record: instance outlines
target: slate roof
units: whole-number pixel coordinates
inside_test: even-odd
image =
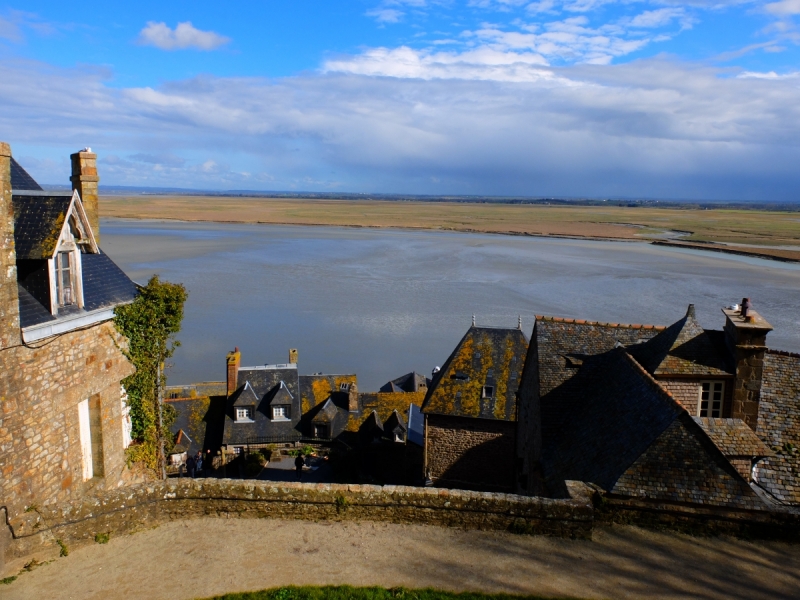
[[[554,493],[563,492],[563,481],[571,479],[593,483],[614,494],[668,501],[755,509],[763,507],[763,503],[702,429],[640,365],[620,348],[588,359],[569,382],[581,391],[564,397],[559,410],[563,418],[550,426],[543,440],[542,465],[546,485]]]
[[[112,306],[133,301],[138,293],[138,286],[101,250],[96,254],[87,253],[81,255],[84,292],[84,309],[89,311]]]
[[[751,428],[740,419],[724,418],[693,417],[720,450],[727,457],[767,457],[774,453],[762,442]]]
[[[775,351],[768,351],[765,356],[762,387],[758,418],[757,431],[758,435],[776,454],[758,463],[754,470],[754,480],[761,487],[769,492],[772,497],[785,504],[800,505],[800,377],[800,355]]]
[[[415,372],[411,372],[395,379],[385,384],[380,388],[379,392],[415,392],[421,389],[424,390],[430,385],[431,380],[425,376]]]
[[[431,383],[422,407],[423,412],[446,415],[516,421],[516,395],[528,346],[528,340],[519,328],[492,328],[471,326]],[[484,386],[492,388],[492,397],[484,398]]]
[[[232,396],[232,405],[236,407],[243,406],[252,406],[257,405],[260,401],[260,397],[255,392],[249,381],[246,381],[243,387],[239,388]]]
[[[240,367],[237,377],[238,388],[227,400],[221,444],[245,444],[258,438],[300,438],[300,432],[298,428],[301,418],[301,408],[299,398],[299,377],[295,364],[263,366],[259,367]],[[253,422],[236,422],[234,418],[234,406],[248,385],[252,388],[252,393],[257,399]],[[280,389],[283,383],[292,397],[288,420],[272,421],[269,403],[274,394]],[[253,405],[252,397],[248,391],[246,404]]]
[[[16,195],[12,196],[12,201],[14,213],[14,235],[17,260],[36,259],[47,259],[51,258],[55,250],[73,194],[69,195],[38,196]]]
[[[686,316],[670,326],[647,342],[631,346],[628,352],[649,372],[657,376],[726,376],[734,374],[733,365],[729,363],[725,346],[724,333],[720,331],[705,331],[697,322],[694,316],[694,308],[692,304]]]
[[[279,386],[275,389],[268,399],[270,406],[287,405],[292,404],[294,398],[285,383],[286,382],[281,381]]]
[[[628,346],[650,339],[667,328],[650,325],[606,323],[537,315],[534,330],[538,349],[539,361],[540,395],[544,396],[556,389],[573,376],[586,358],[607,352],[619,345]]]
[[[18,284],[18,292],[20,316],[20,326],[23,328],[51,321],[55,321],[56,317],[27,291],[21,284]]]
[[[387,420],[384,423],[383,427],[385,432],[402,433],[406,433],[408,429],[404,420],[397,410],[394,410]]]
[[[329,424],[333,423],[338,413],[336,405],[329,398],[316,413],[312,418],[312,423]]]
[[[12,190],[43,191],[43,189],[12,156],[10,161],[11,169],[11,184]]]

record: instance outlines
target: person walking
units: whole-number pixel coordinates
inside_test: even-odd
[[[187,472],[189,477],[193,478],[195,477],[196,463],[195,457],[193,455],[189,455],[186,462]]]
[[[203,468],[203,455],[199,450],[196,454],[195,458],[196,470],[199,476],[203,476],[204,473]]]
[[[297,475],[297,480],[301,482],[302,476],[302,470],[305,463],[304,458],[302,454],[298,454],[295,460],[295,464]]]

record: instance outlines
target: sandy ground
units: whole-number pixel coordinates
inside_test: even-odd
[[[726,538],[706,539],[646,531],[629,527],[599,528],[591,542],[406,525],[205,518],[172,523],[148,531],[73,550],[68,556],[21,575],[13,584],[0,586],[2,600],[55,598],[96,599],[189,599],[236,591],[255,590],[291,584],[338,584],[425,587],[596,598],[680,598],[771,599],[800,597],[800,546],[777,543],[751,543]]]

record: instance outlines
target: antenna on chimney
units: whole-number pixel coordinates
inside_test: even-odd
[[[472,316],[472,326],[475,326],[476,324],[476,317],[474,313]]]
[[[518,329],[522,330],[522,319],[520,314],[518,317]]]

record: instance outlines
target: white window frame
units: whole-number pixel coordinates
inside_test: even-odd
[[[289,416],[286,405],[277,405],[272,407],[272,421],[290,421]]]
[[[82,473],[83,481],[87,481],[93,478],[94,474],[92,454],[92,445],[90,421],[89,398],[81,401],[78,405],[79,426],[82,463]]]
[[[697,415],[701,417],[722,418],[724,409],[725,387],[725,380],[704,380],[700,382],[698,394],[698,402]],[[719,392],[719,399],[717,400],[711,396]],[[703,410],[703,402],[707,403],[706,408]],[[718,401],[718,408],[713,407]],[[714,389],[715,386],[719,386],[719,390]],[[707,395],[706,399],[703,398],[705,392]],[[714,415],[715,410],[718,414]]]
[[[495,386],[485,385],[482,390],[482,396],[480,397],[484,398],[489,399],[494,397]],[[490,391],[487,395],[487,390],[491,390]]]
[[[253,411],[252,407],[235,407],[235,420],[238,422],[253,422]]]

